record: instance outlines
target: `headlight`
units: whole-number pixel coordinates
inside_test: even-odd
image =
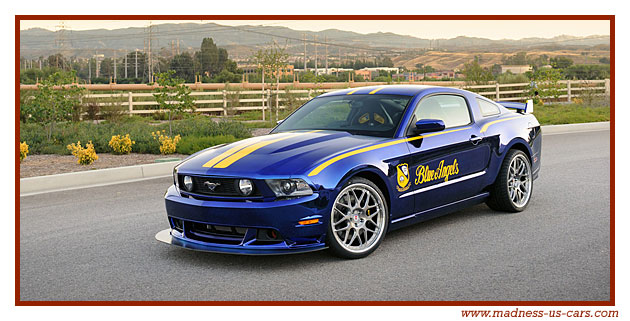
[[[183,180],[184,188],[188,191],[192,191],[193,187],[193,181],[191,177],[189,176],[184,176]]]
[[[238,183],[238,186],[239,190],[243,196],[247,196],[251,194],[253,190],[253,184],[251,180],[247,179],[240,179]]]
[[[314,194],[309,185],[305,181],[301,179],[279,179],[277,180],[266,180],[266,182],[271,189],[278,197],[295,196],[305,196]]]
[[[174,167],[173,170],[173,176],[174,184],[176,187],[180,187],[178,185],[178,172],[177,167]]]

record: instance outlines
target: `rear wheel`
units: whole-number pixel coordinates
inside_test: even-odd
[[[364,257],[376,250],[384,237],[388,224],[388,209],[383,195],[379,188],[372,182],[359,176],[351,179],[344,186],[336,198],[331,211],[327,236],[327,241],[331,251],[336,255],[344,258],[355,259]]]
[[[491,208],[495,210],[514,212],[519,212],[525,209],[529,203],[533,188],[533,181],[530,161],[526,154],[519,150],[510,150],[505,157],[497,178],[490,190],[490,197],[486,203]]]

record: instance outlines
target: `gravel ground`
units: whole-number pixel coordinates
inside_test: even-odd
[[[256,129],[252,129],[252,136],[257,137],[255,136],[260,136],[268,134],[271,130],[273,128],[254,128]]]
[[[127,166],[154,163],[156,159],[171,158],[184,158],[188,155],[177,154],[167,155],[145,154],[140,154],[116,155],[104,153],[98,154],[99,158],[91,165],[81,165],[77,164],[77,159],[71,155],[30,155],[20,163],[20,178],[48,175],[99,169]]]

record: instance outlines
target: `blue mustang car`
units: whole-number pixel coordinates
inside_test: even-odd
[[[531,101],[525,104],[492,101],[469,91],[440,87],[408,85],[391,85],[348,89],[324,94],[309,101],[280,123],[268,135],[210,148],[194,154],[175,167],[173,175],[174,183],[164,195],[170,228],[156,234],[158,240],[186,248],[205,251],[246,254],[276,254],[305,252],[329,248],[334,254],[346,258],[362,258],[374,252],[389,231],[484,202],[494,210],[516,212],[524,210],[531,199],[533,184],[539,173],[541,153],[541,131],[539,123],[531,113]]]

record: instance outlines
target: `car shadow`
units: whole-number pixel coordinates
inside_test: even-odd
[[[340,264],[345,265],[352,261],[339,258],[334,256],[327,250],[295,254],[273,255],[241,255],[216,253],[188,250],[173,246],[164,246],[160,244],[159,255],[163,260],[177,264],[209,268],[214,267],[228,267],[238,270],[271,270],[294,269],[302,265],[333,264]],[[385,240],[389,244],[396,243],[398,239],[403,239],[430,229],[446,228],[455,222],[460,223],[486,216],[505,215],[504,213],[496,212],[490,209],[483,203],[469,208],[393,231],[388,233]],[[371,256],[379,255],[378,251],[361,260],[370,260]]]

